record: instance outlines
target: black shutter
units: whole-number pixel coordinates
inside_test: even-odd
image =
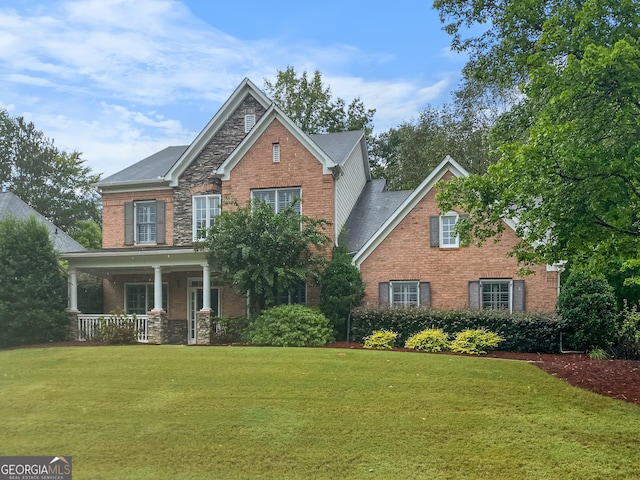
[[[389,306],[389,282],[380,282],[379,285],[379,305],[382,306]]]
[[[420,294],[420,306],[431,307],[431,291],[430,282],[419,282]]]
[[[512,309],[515,312],[523,312],[525,309],[525,280],[513,280],[513,286]]]
[[[440,220],[439,216],[430,216],[430,247],[439,247],[439,224]]]
[[[156,201],[156,244],[162,244],[166,243],[165,236],[165,202],[160,200],[161,201]]]
[[[481,308],[481,286],[479,281],[469,281],[468,285],[469,305],[470,308]]]
[[[124,241],[125,245],[133,245],[134,241],[134,210],[132,202],[126,202],[124,205],[124,221],[125,225],[124,232]]]

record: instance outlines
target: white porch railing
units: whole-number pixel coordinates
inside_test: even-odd
[[[90,315],[86,314],[78,314],[78,340],[84,341],[94,339],[97,332],[100,326],[100,321],[105,320],[108,324],[114,322],[122,321],[121,318],[115,318],[107,314],[94,314]],[[135,320],[139,343],[148,343],[148,328],[147,315],[136,315]]]

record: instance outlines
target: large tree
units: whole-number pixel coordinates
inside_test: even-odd
[[[518,259],[525,262],[589,258],[594,268],[609,268],[611,255],[623,260],[637,257],[640,244],[640,15],[637,0],[606,1],[530,0],[437,0],[435,4],[454,39],[452,47],[469,54],[472,59],[464,69],[466,82],[478,90],[495,88],[504,91],[518,87],[521,94],[518,102],[502,115],[492,133],[500,152],[500,160],[485,174],[447,182],[439,198],[444,211],[456,204],[473,215],[461,223],[460,232],[474,236],[481,241],[500,234],[504,227],[503,218],[516,218],[521,241],[514,251]],[[476,24],[491,25],[484,32],[474,36],[477,29],[465,29]]]
[[[359,98],[355,98],[348,104],[340,97],[334,99],[330,87],[323,84],[321,74],[317,69],[310,79],[305,70],[299,77],[293,66],[289,66],[285,71],[278,70],[275,82],[264,79],[265,90],[275,103],[304,131],[309,134],[358,130],[364,130],[369,137],[373,129],[373,117],[376,109],[367,109]]]
[[[67,282],[58,262],[47,228],[33,217],[27,220],[18,220],[10,215],[0,221],[0,347],[8,346],[64,340],[67,334],[68,317],[65,311],[67,304]]]
[[[90,220],[100,223],[99,198],[93,185],[99,180],[99,175],[92,174],[77,150],[70,153],[56,148],[53,140],[49,139],[30,122],[26,122],[22,117],[11,118],[6,110],[0,109],[0,188],[11,191],[55,224],[65,230],[78,226],[80,220]]]
[[[306,282],[310,277],[317,278],[326,261],[321,252],[330,240],[322,229],[330,224],[326,221],[300,215],[293,203],[277,213],[269,203],[256,201],[240,208],[233,202],[229,202],[208,232],[199,247],[206,251],[213,271],[232,282],[238,293],[249,295],[251,316],[257,314],[265,308],[276,304],[279,297],[301,282]]]
[[[421,112],[417,121],[404,122],[399,126],[382,133],[375,138],[371,152],[370,160],[374,177],[384,177],[390,190],[414,189],[448,154],[468,170],[475,173],[484,173],[492,160],[488,138],[490,122],[482,123],[465,116],[461,109],[449,105],[445,105],[440,108],[428,107]]]

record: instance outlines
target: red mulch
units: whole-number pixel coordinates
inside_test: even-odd
[[[485,357],[526,361],[535,365],[548,373],[566,381],[575,386],[600,394],[640,405],[640,361],[620,360],[592,360],[587,355],[579,354],[544,354],[507,352],[495,351],[487,354]],[[42,345],[33,345],[16,348],[23,348],[51,346],[94,346],[105,345],[104,343],[94,342],[69,341]],[[362,344],[348,342],[337,342],[325,346],[330,348],[362,349]],[[394,351],[405,351],[419,353],[409,349],[398,348]]]

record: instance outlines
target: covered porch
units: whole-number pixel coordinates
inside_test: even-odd
[[[68,301],[72,335],[81,340],[90,338],[102,318],[110,322],[112,312],[122,312],[129,316],[135,313],[138,324],[138,341],[144,343],[167,344],[209,344],[213,317],[224,315],[242,315],[247,304],[228,287],[211,277],[209,264],[204,253],[195,251],[191,248],[174,248],[119,249],[69,253],[62,256],[68,263],[69,296]],[[104,300],[104,312],[80,312],[78,308],[78,275],[79,271],[103,278]]]

